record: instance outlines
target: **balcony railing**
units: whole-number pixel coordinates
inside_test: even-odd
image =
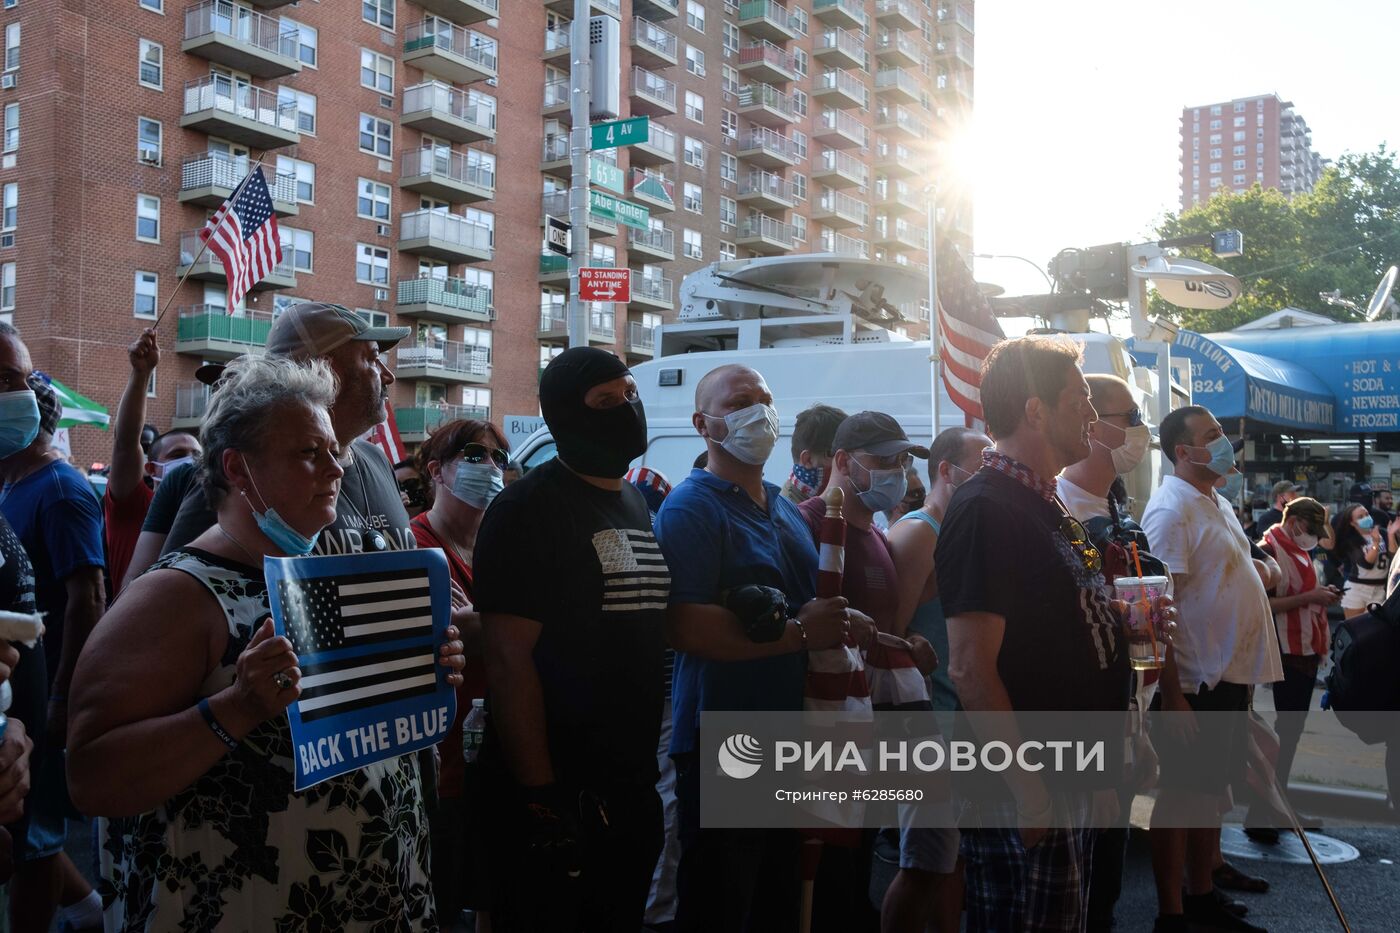
[[[269,128],[294,134],[298,132],[297,107],[295,101],[279,102],[277,94],[222,75],[211,75],[185,83],[184,89],[183,113],[187,116],[209,110],[216,111],[261,124]]]
[[[743,86],[739,91],[739,102],[741,107],[764,106],[774,110],[792,119],[796,119],[797,114],[792,97],[783,93],[774,86],[764,83],[756,83]]]
[[[496,100],[491,97],[470,94],[440,82],[428,82],[404,89],[403,113],[408,114],[423,111],[438,111],[469,124],[490,135],[494,135],[497,121]]]
[[[209,0],[186,9],[184,36],[186,41],[209,35],[222,35],[235,40],[240,44],[271,54],[280,55],[293,60],[297,59],[298,29],[294,26],[284,26],[281,20],[237,6],[227,0]]]
[[[777,154],[790,161],[797,161],[800,157],[794,140],[770,129],[763,127],[753,127],[745,138],[740,147],[745,150],[761,149]]]
[[[646,325],[637,321],[630,321],[629,326],[628,346],[648,350],[654,350],[655,344],[655,327]]]
[[[176,385],[174,419],[181,421],[197,421],[201,419],[206,411],[211,392],[210,387],[202,383],[196,382]]]
[[[869,206],[865,203],[838,191],[829,191],[820,198],[818,206],[821,211],[837,214],[856,220],[861,227],[868,222]]]
[[[419,210],[400,214],[399,238],[405,241],[425,238],[442,242],[466,249],[489,252],[492,248],[492,230],[489,226],[475,222],[463,217],[437,210]]]
[[[542,197],[542,214],[562,218],[570,217],[569,190],[545,192]],[[616,222],[590,210],[588,216],[588,221],[590,225],[600,226],[606,229],[616,231]]]
[[[922,17],[918,7],[908,0],[877,0],[875,6],[877,18],[897,14],[912,23],[918,24],[922,22]]]
[[[822,19],[823,12],[827,10],[838,10],[843,12],[852,20],[864,26],[867,21],[863,3],[858,0],[812,0],[813,14]]]
[[[865,185],[868,174],[866,163],[842,151],[824,147],[815,163],[815,171],[836,171],[859,179],[861,187]]]
[[[762,171],[750,171],[747,176],[740,181],[739,188],[739,196],[760,195],[776,200],[788,203],[793,202],[793,190],[790,182],[780,176],[773,173]]]
[[[235,158],[216,152],[187,157],[181,165],[181,191],[208,187],[226,189],[231,193],[243,180],[251,167],[248,158]],[[272,201],[292,205],[296,200],[296,177],[290,174],[275,174],[267,179]]]
[[[647,145],[664,153],[674,158],[677,151],[677,138],[676,134],[659,123],[654,121],[649,121],[649,131]]]
[[[542,162],[550,162],[562,161],[570,159],[569,139],[568,134],[547,134],[543,141]]]
[[[485,319],[494,319],[493,289],[461,278],[439,278],[429,275],[422,275],[415,278],[398,280],[396,302],[399,306],[426,305],[459,311],[465,314]]]
[[[409,24],[405,32],[404,52],[408,53],[427,48],[434,48],[470,62],[481,70],[494,74],[498,67],[498,47],[495,40],[473,30],[463,28],[441,19],[431,19]]]
[[[272,322],[272,314],[253,312],[230,315],[224,306],[208,304],[180,307],[177,312],[177,344],[189,342],[231,344],[251,348],[265,347]]]
[[[644,196],[653,200],[664,202],[674,208],[674,183],[663,175],[638,168],[633,168],[631,174],[631,190],[634,196]]]
[[[569,49],[571,45],[571,27],[567,25],[559,28],[546,29],[544,49],[546,54]]]
[[[866,84],[849,72],[839,69],[832,69],[824,72],[813,79],[813,92],[823,90],[834,89],[865,104],[869,102],[869,93]]]
[[[757,20],[769,20],[785,31],[791,31],[788,9],[772,0],[748,0],[739,6],[738,18],[742,26],[746,21]]]
[[[544,100],[543,105],[546,109],[570,106],[570,85],[568,79],[557,79],[546,82],[544,89]]]
[[[400,434],[407,439],[421,440],[441,425],[450,421],[466,419],[488,420],[490,416],[490,406],[474,406],[437,403],[396,409],[395,418]]]
[[[635,43],[651,50],[655,53],[672,61],[676,61],[678,42],[676,35],[648,20],[634,16],[632,38]]]
[[[638,66],[632,66],[632,94],[646,97],[673,111],[676,106],[676,83]]]
[[[794,242],[793,230],[792,226],[767,215],[759,214],[744,219],[739,226],[738,237],[742,239],[760,237],[776,241],[791,246]]]
[[[740,50],[739,62],[741,66],[761,62],[765,63],[780,71],[791,74],[796,74],[796,68],[794,58],[782,48],[766,40],[746,46]]]
[[[489,377],[491,362],[491,351],[489,347],[466,344],[458,341],[435,341],[431,342],[400,344],[395,348],[397,368],[421,368],[483,378]]]
[[[877,92],[888,89],[895,88],[908,94],[916,100],[922,96],[922,88],[920,84],[908,71],[898,68],[885,68],[877,71],[875,81]]]
[[[926,135],[927,129],[926,124],[912,112],[901,106],[893,106],[885,105],[878,108],[876,117],[877,123],[886,125],[893,124],[915,136],[920,137]]]
[[[441,176],[457,183],[492,190],[495,186],[495,174],[494,165],[481,161],[482,155],[477,152],[475,160],[465,153],[456,151],[446,151],[439,147],[426,147],[402,153],[402,177],[406,178],[429,175]]]
[[[634,275],[632,283],[632,298],[642,297],[669,304],[673,302],[673,281],[665,276]]]
[[[182,268],[194,265],[196,255],[201,265],[208,262],[211,270],[216,269],[226,275],[222,262],[214,253],[206,248],[201,252],[203,244],[198,231],[188,231],[180,234],[178,266]],[[283,249],[283,260],[276,264],[268,275],[261,281],[266,285],[270,279],[294,279],[296,273],[291,249]]]
[[[834,28],[826,30],[814,39],[814,50],[818,52],[828,50],[839,50],[864,64],[866,57],[864,45],[860,37],[843,29]]]
[[[901,218],[892,222],[887,218],[881,217],[876,220],[875,226],[877,237],[882,240],[897,240],[909,246],[920,249],[927,249],[927,230],[925,226],[912,224]]]
[[[629,246],[639,246],[674,255],[674,232],[664,227],[655,227],[645,230],[629,229]]]
[[[868,258],[869,252],[869,244],[865,241],[828,230],[822,233],[822,251],[844,256],[863,259]]]
[[[823,110],[817,124],[818,129],[833,130],[857,141],[862,148],[868,144],[868,128],[858,120],[843,110],[827,108]]]
[[[888,30],[881,33],[877,39],[876,48],[881,52],[895,49],[912,59],[921,62],[925,57],[919,41],[914,38],[912,34],[901,30]]]
[[[541,304],[541,311],[539,331],[545,333],[567,330],[567,312],[563,306],[553,302]],[[615,312],[592,310],[589,317],[588,334],[590,338],[615,339]]]

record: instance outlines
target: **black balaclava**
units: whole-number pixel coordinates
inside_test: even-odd
[[[584,403],[585,394],[593,387],[629,374],[627,366],[612,354],[592,346],[567,349],[549,363],[540,379],[540,399],[541,411],[556,444],[560,460],[582,475],[620,479],[626,472],[632,460],[645,452],[647,440],[645,411],[639,398],[608,409],[592,409]]]

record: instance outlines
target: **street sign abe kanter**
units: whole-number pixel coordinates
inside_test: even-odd
[[[579,300],[584,301],[630,302],[630,282],[631,270],[627,268],[586,267],[579,270]]]

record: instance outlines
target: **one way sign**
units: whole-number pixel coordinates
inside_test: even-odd
[[[630,302],[630,282],[631,270],[627,268],[587,267],[580,269],[579,284],[579,297],[580,301]]]
[[[550,215],[546,215],[545,231],[547,248],[554,253],[567,256],[570,252],[570,225],[566,222]]]

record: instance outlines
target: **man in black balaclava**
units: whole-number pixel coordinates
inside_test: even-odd
[[[497,792],[486,795],[495,827],[490,844],[492,861],[506,867],[493,879],[492,922],[495,931],[634,931],[640,928],[653,870],[662,844],[662,810],[655,789],[663,685],[664,617],[671,580],[640,491],[622,479],[632,461],[647,450],[645,413],[629,369],[612,354],[593,348],[572,348],[551,361],[540,381],[541,410],[557,446],[558,457],[532,470],[497,496],[485,514],[475,543],[475,606],[482,616],[490,711],[480,762]]]

